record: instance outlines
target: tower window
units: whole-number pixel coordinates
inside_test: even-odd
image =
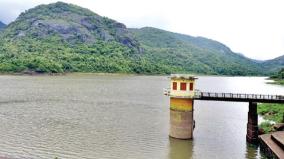
[[[180,90],[186,91],[186,83],[182,83],[184,82],[180,83]]]
[[[190,91],[193,91],[193,83],[190,83]]]
[[[172,84],[173,90],[177,90],[177,82],[173,82],[173,86]]]

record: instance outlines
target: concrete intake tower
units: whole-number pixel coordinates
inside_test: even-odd
[[[169,135],[174,138],[183,139],[192,139],[193,137],[194,122],[193,117],[194,104],[193,100],[194,96],[194,83],[196,78],[192,76],[188,75],[182,75],[174,74],[172,75],[171,76],[171,85],[170,90],[168,90],[166,94],[170,96],[170,133]]]

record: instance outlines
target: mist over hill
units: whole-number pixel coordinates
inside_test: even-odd
[[[123,24],[114,20],[99,15],[87,9],[74,5],[61,2],[45,5],[41,5],[26,11],[19,16],[15,21],[11,23],[1,32],[0,39],[0,72],[26,72],[49,73],[78,72],[107,72],[130,73],[157,74],[180,73],[217,74],[228,75],[263,75],[268,74],[282,67],[284,62],[270,62],[272,61],[261,62],[250,59],[240,54],[232,52],[230,48],[219,42],[202,37],[195,37],[166,31],[149,27],[138,29],[128,28]]]

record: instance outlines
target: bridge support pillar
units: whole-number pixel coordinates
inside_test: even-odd
[[[259,143],[258,142],[258,122],[257,107],[257,103],[253,102],[249,102],[249,107],[248,118],[247,129],[247,133],[246,138],[248,143],[255,144]]]

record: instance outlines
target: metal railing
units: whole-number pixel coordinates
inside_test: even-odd
[[[257,94],[253,94],[235,93],[225,93],[207,92],[203,92],[199,90],[196,89],[194,92],[194,96],[193,97],[194,99],[207,100],[217,100],[222,101],[222,100],[241,101],[276,101],[276,102],[278,101],[282,103],[284,103],[284,96],[282,95],[273,95]],[[171,96],[171,92],[170,88],[166,88],[165,90],[164,88],[164,94],[170,96]],[[181,96],[180,98],[182,98]],[[191,96],[190,98],[192,98]]]
[[[273,95],[255,94],[248,94],[230,93],[224,93],[206,92],[202,92],[197,90],[195,93],[195,98],[222,98],[227,99],[225,98],[236,99],[249,99],[254,100],[252,99],[259,100],[284,100],[284,96],[282,95]]]

